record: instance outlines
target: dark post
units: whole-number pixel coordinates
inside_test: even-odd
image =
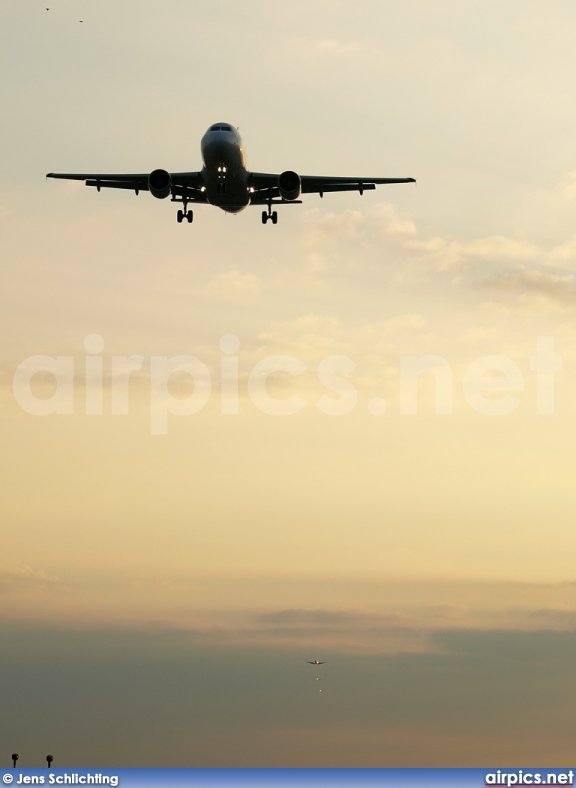
[[[47,764],[47,768],[49,769],[51,768],[51,764],[53,760],[53,756],[52,755],[48,755],[46,756]]]
[[[13,768],[16,768],[16,763],[19,758],[19,757],[18,753],[13,753],[12,756],[13,764]]]

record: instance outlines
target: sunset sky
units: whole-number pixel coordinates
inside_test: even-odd
[[[576,691],[576,545],[574,476],[576,435],[576,7],[571,0],[298,0],[283,4],[252,0],[49,0],[0,0],[0,400],[2,496],[0,506],[0,761],[19,751],[22,766],[40,766],[52,751],[56,766],[327,767],[573,765],[573,698]],[[47,172],[195,171],[201,168],[200,137],[218,120],[240,127],[250,170],[315,175],[414,177],[418,181],[357,193],[306,195],[302,205],[280,207],[278,224],[262,226],[257,206],[233,216],[200,204],[192,225],[176,223],[176,206],[143,193],[88,189],[81,183],[45,180]],[[177,355],[189,358],[204,378],[175,369]]]

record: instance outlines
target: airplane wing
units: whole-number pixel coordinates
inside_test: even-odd
[[[321,197],[328,192],[358,191],[361,195],[364,191],[376,189],[376,185],[415,182],[415,178],[389,178],[310,176],[300,176],[301,194],[316,193]],[[275,199],[282,199],[279,187],[280,174],[262,173],[250,173],[248,183],[253,191],[251,195],[251,204],[263,204]]]
[[[158,170],[153,173],[133,174],[83,174],[61,173],[48,173],[46,177],[60,179],[85,181],[85,185],[95,187],[99,192],[101,188],[109,188],[131,190],[137,194],[141,191],[150,191],[150,178],[157,172],[170,177],[171,195],[176,196],[186,196],[187,202],[206,202],[206,196],[202,188],[203,182],[200,172],[168,173]]]

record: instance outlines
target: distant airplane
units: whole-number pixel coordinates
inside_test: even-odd
[[[309,664],[317,665],[326,664],[326,662],[323,662],[315,660],[313,661],[308,661],[308,665]]]
[[[262,212],[262,223],[266,224],[270,218],[275,225],[278,219],[276,210],[272,210],[273,205],[290,203],[299,204],[301,194],[316,193],[323,197],[325,192],[358,191],[361,195],[365,190],[374,190],[377,184],[383,184],[415,182],[414,178],[368,178],[309,176],[301,176],[289,169],[277,174],[249,172],[246,168],[246,158],[239,131],[230,124],[218,123],[209,128],[201,139],[202,171],[171,173],[163,169],[141,174],[79,174],[49,173],[46,177],[61,179],[84,180],[87,186],[95,186],[99,192],[101,188],[111,188],[133,190],[137,195],[141,191],[150,191],[155,198],[164,199],[170,196],[172,202],[182,203],[182,210],[177,211],[177,220],[180,224],[185,217],[190,224],[193,220],[193,211],[187,209],[189,203],[200,203],[214,205],[229,213],[236,214],[250,205],[266,205],[268,209]]]

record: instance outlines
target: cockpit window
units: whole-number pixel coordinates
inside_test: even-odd
[[[232,130],[230,126],[221,126],[221,130],[226,131],[230,131]]]
[[[215,125],[210,128],[210,131],[230,131],[232,130],[230,126],[226,125]]]

